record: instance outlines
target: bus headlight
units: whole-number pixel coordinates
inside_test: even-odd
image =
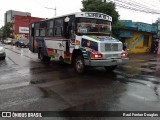
[[[122,49],[121,57],[127,57],[127,52],[123,50]]]
[[[93,53],[90,55],[91,59],[98,59],[103,58],[103,55],[101,54],[93,54]]]

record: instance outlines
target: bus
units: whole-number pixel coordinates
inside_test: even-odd
[[[40,21],[31,23],[29,33],[30,37],[29,38],[29,49],[34,53],[38,53],[38,58],[42,61],[49,62],[51,58],[55,60],[59,60],[69,64],[73,64],[76,71],[80,74],[85,73],[86,69],[91,66],[92,67],[104,67],[108,71],[113,71],[119,65],[127,64],[128,60],[126,52],[122,52],[122,42],[115,38],[111,37],[111,27],[112,17],[106,14],[101,13],[97,12],[77,12],[72,14],[71,14],[53,18]]]

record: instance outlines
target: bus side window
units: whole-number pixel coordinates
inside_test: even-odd
[[[57,19],[56,19],[54,23],[55,27],[54,25],[54,36],[62,36],[63,34],[63,19],[61,18]]]
[[[47,20],[47,27],[46,32],[46,36],[53,36],[53,25],[54,27],[53,23],[54,25],[53,20],[49,20],[48,22]]]
[[[56,36],[62,36],[63,30],[63,28],[61,27],[55,27],[54,34]]]
[[[40,36],[46,36],[46,31],[47,23],[45,22],[41,22],[40,25]]]

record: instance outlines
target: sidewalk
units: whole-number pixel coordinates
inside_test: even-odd
[[[130,58],[155,58],[160,57],[160,55],[159,55],[152,53],[134,53],[136,54],[132,53],[129,53],[128,56]]]
[[[122,71],[122,73],[128,75],[126,76],[135,77],[138,75],[147,75],[156,76],[160,77],[160,55],[148,53],[144,53],[142,54],[128,54],[129,61],[128,62],[126,65],[123,65],[118,67],[119,71]]]

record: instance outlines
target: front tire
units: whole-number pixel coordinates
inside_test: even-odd
[[[84,73],[86,69],[85,62],[84,64],[84,59],[82,55],[78,55],[75,59],[74,63],[74,67],[77,73],[80,74],[84,74]]]
[[[107,72],[113,72],[117,67],[117,65],[113,65],[115,66],[109,66],[105,67],[105,68]]]

